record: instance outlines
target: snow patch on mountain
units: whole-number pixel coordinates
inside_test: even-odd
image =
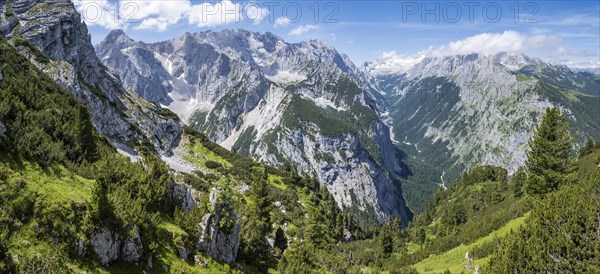
[[[279,71],[274,75],[270,76],[266,76],[266,78],[275,83],[280,84],[286,85],[288,84],[297,83],[305,80],[308,78],[304,75],[296,72],[286,71]]]
[[[404,74],[414,66],[420,62],[426,57],[424,54],[408,55],[399,55],[393,51],[381,53],[379,57],[374,61],[365,64],[365,69],[373,76],[391,75],[398,74]]]

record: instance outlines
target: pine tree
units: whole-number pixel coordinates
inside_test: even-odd
[[[380,257],[385,258],[389,257],[393,251],[393,241],[391,227],[390,228],[391,219],[388,219],[388,220],[382,227],[380,231],[379,238]]]
[[[579,157],[582,157],[590,153],[595,149],[596,149],[596,145],[592,138],[588,139],[586,143],[579,151]]]
[[[287,247],[288,246],[287,239],[283,230],[281,227],[278,227],[275,234],[274,246],[278,248],[281,252],[285,251],[285,250]]]
[[[529,143],[528,159],[526,165],[529,174],[526,184],[526,190],[529,195],[542,195],[558,188],[560,184],[564,183],[568,174],[570,159],[569,154],[571,150],[573,142],[573,138],[568,130],[568,124],[565,118],[561,114],[559,109],[555,107],[553,108],[547,108],[541,123],[537,126],[535,134]]]
[[[513,190],[514,197],[518,197],[522,196],[523,192],[523,185],[527,179],[527,175],[523,167],[519,167],[515,173],[514,173],[512,178],[511,181],[511,186]]]
[[[417,230],[416,235],[416,242],[420,244],[424,244],[426,240],[426,232],[424,228],[422,227],[421,227]]]
[[[249,194],[250,198],[253,202],[249,204],[244,222],[242,241],[242,258],[247,262],[255,266],[262,271],[267,271],[270,258],[270,247],[266,239],[271,232],[272,228],[271,211],[271,206],[270,191],[266,176],[258,178],[254,181]]]
[[[97,152],[95,130],[90,116],[86,108],[81,104],[78,109],[78,118],[77,124],[79,132],[79,136],[81,145],[81,149],[85,159],[91,162],[98,160],[99,156]]]

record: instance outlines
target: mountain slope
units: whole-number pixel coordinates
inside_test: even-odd
[[[248,242],[247,232],[253,228],[246,221],[255,217],[249,209],[254,202],[251,190],[262,180],[267,181],[267,210],[272,219],[265,239],[280,243],[268,248],[274,264],[285,248],[280,242],[297,243],[309,239],[329,244],[341,241],[346,237],[363,237],[361,230],[351,218],[341,212],[326,189],[318,187],[313,178],[300,176],[292,169],[278,169],[261,164],[231,152],[209,141],[205,135],[186,128],[179,146],[186,152],[180,152],[196,170],[189,173],[177,173],[167,167],[152,150],[144,151],[136,163],[119,154],[102,135],[95,130],[85,105],[33,64],[16,48],[0,37],[0,65],[3,75],[0,86],[0,204],[0,272],[16,273],[43,272],[59,273],[70,272],[156,272],[172,269],[196,272],[227,273],[233,266],[241,271],[256,271],[252,261],[238,256],[241,244]]]
[[[380,62],[367,65],[380,87],[386,94],[389,112],[386,121],[390,126],[397,145],[432,175],[425,180],[414,178],[405,184],[405,191],[412,192],[423,190],[423,183],[429,182],[430,191],[436,187],[430,179],[432,176],[438,185],[447,185],[465,169],[487,164],[505,167],[511,173],[526,160],[527,141],[532,135],[532,129],[547,107],[557,105],[568,115],[572,130],[580,146],[588,137],[599,138],[600,126],[599,98],[600,82],[598,78],[588,73],[575,73],[563,66],[555,66],[525,56],[500,53],[491,57],[477,54],[442,57],[424,57],[391,73]],[[415,197],[407,193],[405,197]]]
[[[116,76],[109,72],[96,56],[86,27],[70,1],[54,1],[46,3],[32,0],[5,1],[0,4],[0,34],[9,40],[41,70],[49,75],[59,84],[71,92],[76,98],[87,106],[95,127],[111,141],[126,150],[131,150],[149,141],[150,147],[162,152],[166,152],[175,147],[182,129],[182,123],[173,116],[163,115],[160,107],[145,101],[135,94],[126,91]]]
[[[187,33],[180,37],[167,41],[149,44],[134,41],[118,30],[110,33],[103,42],[96,47],[99,58],[122,78],[126,86],[147,99],[163,104],[179,115],[191,126],[206,133],[211,139],[226,147],[270,164],[293,163],[304,173],[313,174],[329,189],[340,206],[382,220],[388,215],[401,216],[406,222],[412,217],[403,200],[399,179],[405,171],[399,159],[401,154],[390,142],[388,127],[377,117],[381,101],[366,74],[352,64],[346,56],[318,40],[291,44],[270,33],[257,33],[241,30],[227,30],[216,32]]]

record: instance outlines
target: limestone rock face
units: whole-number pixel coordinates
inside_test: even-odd
[[[0,22],[0,33],[8,40],[15,38],[24,39],[39,50],[49,61],[36,60],[36,56],[22,46],[19,48],[20,52],[29,58],[31,62],[61,85],[87,106],[95,126],[99,132],[105,135],[113,143],[133,148],[135,143],[147,138],[157,151],[167,153],[177,145],[182,129],[182,123],[176,118],[163,113],[160,106],[147,102],[135,94],[124,89],[121,81],[102,64],[96,55],[86,26],[82,21],[72,2],[67,0],[40,1],[30,0],[0,1],[0,10],[11,9],[12,15],[8,19],[3,11]]]
[[[120,259],[127,262],[134,262],[138,261],[141,257],[143,252],[143,245],[139,233],[135,227],[134,230],[134,234],[132,237],[125,239],[122,245],[121,250]]]
[[[95,233],[90,236],[90,243],[99,260],[102,265],[107,266],[112,262],[118,260],[121,245],[121,241],[118,236],[118,235],[114,233],[106,228],[102,228],[100,231]]]
[[[101,230],[90,235],[90,244],[95,253],[102,265],[107,266],[111,263],[118,260],[129,262],[137,262],[142,257],[143,249],[143,245],[137,227],[132,228],[133,236],[127,238],[123,240],[123,236],[106,228],[102,228]]]
[[[196,244],[196,249],[205,252],[216,261],[230,263],[235,261],[239,247],[240,241],[240,226],[237,214],[234,210],[230,202],[219,197],[219,189],[213,188],[210,193],[209,197],[210,213],[205,214],[199,224],[201,233],[200,233],[198,242]]]
[[[447,170],[454,166],[460,171],[482,165],[502,166],[512,173],[527,160],[528,142],[533,134],[533,130],[547,107],[558,106],[571,122],[571,130],[581,143],[596,134],[590,128],[600,128],[598,119],[587,119],[598,114],[582,112],[574,103],[578,100],[565,100],[564,91],[551,86],[559,86],[587,95],[600,96],[600,87],[592,74],[574,72],[565,66],[555,65],[519,54],[500,53],[492,55],[474,54],[433,57],[422,57],[406,66],[389,71],[381,71],[385,60],[379,60],[366,65],[382,90],[386,92],[387,101],[396,108],[390,110],[388,122],[397,143],[415,148],[417,159],[422,155],[438,155],[443,152],[449,153],[443,158],[452,159],[446,163],[437,163],[440,170]],[[444,148],[435,147],[437,142],[443,144]],[[436,159],[422,159],[427,163]],[[449,177],[446,182],[453,180]]]
[[[222,216],[208,213],[204,216],[200,224],[202,233],[196,246],[197,249],[205,252],[215,260],[221,262],[230,263],[235,261],[239,247],[240,240],[239,236],[240,230],[240,225],[236,220],[231,228],[224,229],[219,226]]]
[[[188,212],[195,206],[197,206],[195,196],[196,191],[189,185],[181,183],[172,183],[168,189],[168,193],[173,201],[174,201],[178,204],[180,208],[186,212]]]

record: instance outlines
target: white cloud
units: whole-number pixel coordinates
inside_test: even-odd
[[[337,37],[338,36],[334,33],[331,33],[330,36],[330,38],[332,41],[336,41]]]
[[[560,55],[566,53],[561,37],[550,35],[537,35],[529,36],[513,31],[506,31],[502,33],[484,33],[465,38],[461,40],[455,41],[434,49],[428,51],[427,55],[437,57],[442,56],[466,54],[477,53],[491,55],[503,52],[518,54],[522,54],[534,51],[539,52],[543,52],[550,55]]]
[[[288,35],[295,36],[299,36],[304,34],[312,30],[314,30],[318,28],[317,26],[313,25],[303,25],[294,29],[288,33]]]
[[[134,23],[139,22],[141,23],[134,28],[141,29],[145,29],[161,31],[165,31],[170,26],[180,21],[190,9],[192,5],[189,1],[184,1],[172,0],[170,1],[119,1],[119,8],[121,12],[122,20],[128,23]]]
[[[189,24],[201,27],[208,27],[245,21],[257,24],[269,15],[269,10],[254,2],[242,4],[234,3],[230,0],[223,0],[219,2],[203,2],[199,3],[188,0],[166,0],[154,1],[122,0],[118,1],[98,0],[78,0],[74,3],[83,17],[84,21],[89,25],[95,25],[109,29],[123,28],[134,23],[136,29],[163,31],[185,19]]]
[[[378,55],[376,60],[368,64],[368,68],[370,72],[374,75],[400,74],[405,72],[416,64],[423,60],[425,56],[424,54],[410,55],[400,55],[393,51],[386,52],[381,52],[376,55]]]
[[[600,61],[581,61],[559,60],[561,61],[552,62],[554,63],[568,66],[568,67],[576,69],[599,69],[600,67]]]
[[[207,27],[231,23],[240,22],[241,20],[241,7],[239,3],[235,3],[235,4],[228,0],[221,1],[223,2],[213,4],[209,3],[203,3],[192,6],[188,14],[188,22],[199,27]]]
[[[292,22],[291,21],[288,17],[282,16],[284,17],[280,17],[275,20],[275,27],[283,27],[288,25]]]
[[[81,15],[86,24],[92,26],[99,26],[108,29],[115,29],[124,27],[123,22],[118,18],[116,13],[114,4],[106,0],[94,0],[90,1],[86,0],[79,0],[73,2],[77,10]]]
[[[245,20],[252,23],[257,24],[259,23],[265,18],[269,15],[269,10],[265,8],[261,8],[258,4],[252,2],[245,5],[244,5],[243,9],[245,12]]]

